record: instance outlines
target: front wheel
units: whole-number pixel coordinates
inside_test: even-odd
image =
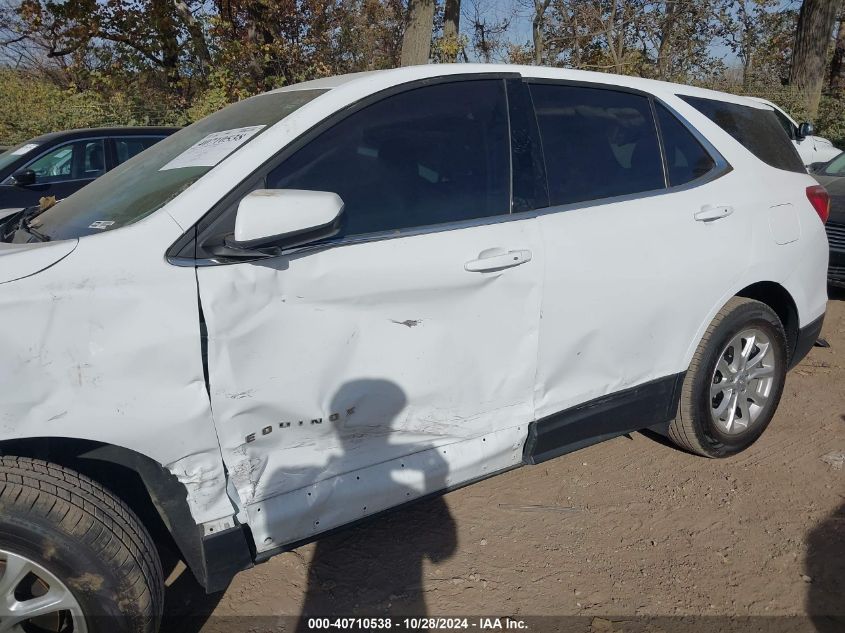
[[[146,530],[129,508],[119,499],[95,482],[69,469],[40,460],[0,456],[0,633],[153,633],[157,628],[163,601],[162,571],[156,550]]]
[[[726,457],[740,452],[750,446],[763,432],[773,417],[783,391],[788,359],[786,337],[779,317],[766,305],[758,301],[734,296],[715,317],[696,351],[684,381],[677,416],[669,426],[669,437],[682,448],[709,457]]]

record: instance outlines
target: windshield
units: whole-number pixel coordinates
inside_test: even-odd
[[[845,153],[842,153],[831,161],[824,169],[824,174],[832,176],[845,176]]]
[[[303,90],[259,95],[227,107],[183,129],[124,163],[32,220],[31,225],[51,239],[68,239],[123,227],[146,217],[174,198],[234,151],[258,136],[271,126],[321,94],[325,90]]]
[[[27,142],[13,147],[4,152],[0,153],[0,171],[2,171],[15,162],[21,159],[21,157],[37,147],[36,143]]]

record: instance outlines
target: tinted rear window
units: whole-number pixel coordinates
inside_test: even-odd
[[[685,101],[694,107],[722,128],[762,161],[776,168],[802,173],[806,172],[804,165],[796,150],[773,111],[708,99],[678,95]]]
[[[532,84],[530,88],[541,136],[551,205],[562,205],[666,188],[657,135],[648,97],[607,89],[551,84]]]
[[[656,103],[656,113],[661,130],[666,158],[666,164],[670,185],[675,186],[686,184],[709,173],[715,166],[714,160],[686,127],[670,112],[661,103]]]

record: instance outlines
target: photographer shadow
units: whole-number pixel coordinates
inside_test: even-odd
[[[807,537],[807,551],[805,561],[806,574],[811,579],[807,586],[806,611],[818,633],[842,633],[845,629],[845,503],[841,503],[834,512],[811,530]]]
[[[427,614],[423,584],[424,562],[438,563],[452,556],[456,549],[457,539],[455,522],[443,498],[436,496],[379,516],[366,519],[361,524],[321,538],[316,544],[309,568],[307,589],[302,608],[298,630],[307,630],[307,618],[316,616],[405,615],[423,616]],[[396,384],[385,380],[368,379],[351,381],[341,387],[332,400],[331,411],[355,410],[355,415],[344,418],[336,428],[341,453],[330,460],[326,467],[326,472],[333,472],[346,461],[344,456],[351,452],[363,451],[372,456],[395,453],[391,437],[399,437],[395,424],[407,401],[405,394]],[[415,442],[407,453],[418,455],[426,451],[424,465],[425,491],[446,489],[447,464],[432,445]],[[419,491],[394,481],[391,498],[406,496],[412,499],[419,496]],[[373,506],[381,505],[373,498]]]

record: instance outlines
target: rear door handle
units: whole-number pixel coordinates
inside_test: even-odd
[[[531,261],[532,255],[530,250],[512,250],[508,251],[502,248],[492,248],[484,250],[480,253],[477,259],[466,262],[465,266],[465,270],[471,272],[487,272],[501,270],[512,267]]]
[[[695,220],[703,222],[711,222],[728,216],[732,214],[734,210],[732,206],[728,205],[714,205],[708,204],[701,207],[701,208],[694,216]]]

